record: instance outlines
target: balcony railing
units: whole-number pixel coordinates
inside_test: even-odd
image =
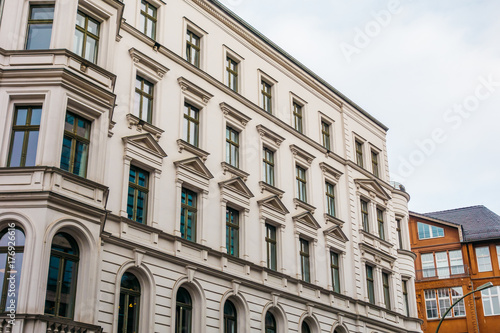
[[[469,276],[469,270],[467,266],[463,265],[454,265],[456,266],[451,266],[435,268],[429,268],[420,270],[416,270],[416,277],[417,281],[422,281],[444,279],[465,277]]]
[[[85,323],[77,322],[72,320],[61,318],[57,318],[45,315],[15,314],[15,325],[19,325],[22,320],[23,324],[23,327],[31,327],[35,332],[50,333],[102,333],[103,331],[102,327]],[[11,323],[11,319],[8,315],[4,313],[0,315],[0,333],[9,333],[13,331],[13,326]]]

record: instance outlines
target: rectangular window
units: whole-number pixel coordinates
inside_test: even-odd
[[[432,238],[444,237],[444,229],[439,227],[419,222],[417,223],[418,231],[419,240]]]
[[[300,247],[300,256],[301,268],[302,280],[306,282],[310,282],[310,264],[309,245],[309,241],[301,238],[299,239]]]
[[[262,108],[269,113],[272,113],[272,95],[271,88],[272,86],[266,82],[262,80],[261,83],[262,104]]]
[[[200,66],[200,42],[201,38],[190,30],[187,30],[186,41],[186,60],[190,63],[199,68]]]
[[[181,201],[181,218],[180,225],[181,237],[187,240],[192,241],[196,241],[196,234],[197,212],[197,193],[194,192],[185,188],[182,188]]]
[[[100,23],[93,19],[91,17],[80,11],[77,11],[77,16],[74,40],[73,48],[73,52],[89,61],[93,63],[97,63],[98,48],[100,28]]]
[[[323,147],[327,149],[327,150],[331,150],[330,135],[330,124],[327,123],[323,121],[321,122],[322,138],[322,143]]]
[[[154,88],[154,84],[141,77],[137,75],[135,83],[135,96],[134,115],[147,122],[151,123],[152,121],[153,98]]]
[[[184,119],[183,126],[184,136],[184,140],[194,146],[198,147],[199,143],[199,110],[195,107],[185,102],[184,109]]]
[[[263,162],[264,178],[264,182],[265,182],[270,185],[274,186],[275,183],[274,178],[274,152],[267,148],[263,148]]]
[[[239,132],[230,127],[226,127],[226,162],[231,165],[237,168],[239,167]]]
[[[492,271],[492,267],[490,257],[489,247],[485,246],[487,247],[479,247],[475,248],[476,256],[477,257],[478,269],[479,272],[483,272]]]
[[[128,218],[137,222],[142,223],[146,223],[147,201],[148,194],[149,188],[148,190],[149,173],[137,167],[130,165],[129,180],[128,195],[127,204],[127,212]]]
[[[463,296],[462,287],[453,287],[451,288],[445,288],[426,290],[424,291],[427,315],[427,319],[437,319],[443,316],[453,303]],[[456,305],[451,312],[447,314],[446,318],[455,317],[460,317],[465,316],[465,308],[464,299]]]
[[[340,282],[339,261],[339,257],[338,253],[332,252],[330,252],[331,265],[332,283],[332,287],[334,292],[340,293]]]
[[[296,165],[296,177],[297,195],[297,199],[301,200],[302,201],[307,202],[307,196],[306,183],[307,185],[306,176],[306,170],[300,166]]]
[[[397,225],[397,231],[398,239],[399,249],[403,249],[403,242],[401,226],[401,219],[396,219]]]
[[[424,278],[429,277],[435,277],[436,275],[435,265],[434,261],[434,257],[433,253],[428,253],[424,254],[421,254],[422,269],[423,275]]]
[[[384,302],[385,306],[387,309],[391,309],[390,291],[389,278],[389,274],[382,271],[383,294],[384,296]]]
[[[355,142],[356,156],[356,164],[361,167],[363,168],[363,143],[359,142],[361,141],[356,140]]]
[[[335,216],[335,186],[327,182],[325,183],[326,191],[327,213],[332,216]]]
[[[53,22],[54,14],[54,5],[31,5],[29,15],[27,31],[27,36],[25,48],[27,50],[49,49],[50,45]]]
[[[374,283],[373,271],[373,267],[366,265],[366,275],[367,289],[367,293],[368,299],[371,304],[375,304],[375,300]]]
[[[406,280],[402,280],[402,286],[403,300],[405,312],[405,315],[408,316],[410,315],[409,305],[408,286],[408,281]]]
[[[154,40],[156,36],[157,12],[157,8],[145,1],[141,0],[140,17],[139,27],[144,34]]]
[[[465,270],[464,267],[463,261],[462,252],[461,250],[454,250],[448,252],[450,261],[451,274],[453,275],[458,274],[463,274]]]
[[[449,278],[450,276],[450,271],[449,267],[448,256],[446,251],[442,252],[436,252],[435,255],[436,265],[438,277],[441,279],[444,278]]]
[[[362,199],[360,200],[361,212],[361,216],[362,228],[365,232],[369,232],[370,231],[369,224],[368,204],[368,202],[367,202]]]
[[[14,115],[11,140],[7,166],[11,167],[35,166],[38,140],[41,117],[42,107],[40,106],[16,106]]]
[[[238,62],[227,56],[226,61],[226,74],[227,84],[230,89],[236,92],[238,92]]]
[[[500,315],[500,287],[496,286],[481,291],[483,306],[484,315],[487,316],[496,315]]]
[[[277,246],[276,227],[273,226],[269,224],[265,224],[266,230],[266,237],[265,242],[266,240],[267,258],[267,268],[268,268],[275,271],[277,270]]]
[[[379,177],[379,171],[378,158],[379,154],[374,151],[372,151],[371,154],[372,166],[372,170],[373,174],[375,177]]]
[[[379,237],[384,240],[385,240],[385,236],[384,217],[384,211],[378,208],[377,209],[377,218]]]
[[[86,177],[89,150],[91,122],[70,112],[67,112],[65,121],[63,142],[61,158],[60,168],[82,177]]]
[[[231,208],[226,208],[226,244],[227,254],[237,257],[239,256],[239,211]]]
[[[293,105],[293,111],[294,127],[298,132],[303,133],[303,123],[302,106],[294,102]]]

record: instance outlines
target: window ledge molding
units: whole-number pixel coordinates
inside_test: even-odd
[[[339,180],[343,173],[342,172],[323,162],[322,162],[319,164],[320,168],[325,176],[329,176],[336,180],[337,181]]]
[[[178,149],[179,153],[182,153],[183,149],[199,157],[204,161],[206,161],[207,157],[211,154],[187,142],[182,139],[178,139],[177,141]]]
[[[273,142],[278,148],[281,144],[285,139],[285,138],[277,134],[266,127],[260,124],[256,126],[257,130],[262,138],[264,138],[264,137],[268,139],[272,142]]]
[[[233,107],[224,102],[219,104],[220,107],[225,117],[229,118],[229,119],[234,121],[235,120],[240,123],[244,128],[251,119],[252,121],[252,118],[251,118],[237,110]]]
[[[134,48],[130,48],[132,49],[129,49],[129,53],[135,65],[136,64],[140,64],[150,69],[156,74],[159,79],[162,79],[164,76],[169,70],[169,69],[141,52]]]
[[[225,176],[227,172],[231,173],[236,176],[240,177],[245,181],[247,181],[248,177],[250,174],[245,172],[242,170],[234,166],[233,166],[226,162],[221,162],[221,166],[223,170],[223,173]]]
[[[414,252],[404,249],[398,249],[397,252],[398,254],[405,255],[409,256],[413,258],[413,260],[416,260],[417,256]]]
[[[328,222],[329,222],[341,227],[343,226],[345,222],[336,217],[331,215],[327,213],[325,213],[324,216],[325,221]]]
[[[131,129],[135,126],[137,131],[140,132],[145,131],[149,133],[153,136],[156,141],[159,141],[164,130],[161,129],[149,123],[130,113],[126,115],[126,116],[128,123],[128,128]]]
[[[366,230],[361,229],[358,231],[366,237],[377,241],[378,241],[389,248],[392,248],[394,245],[391,243],[379,237],[378,236],[365,231]]]
[[[394,265],[397,258],[381,250],[376,248],[369,244],[362,242],[359,245],[360,250],[362,255],[366,252],[367,252],[373,255],[377,264],[379,264],[380,263],[382,259],[391,264],[391,269]]]
[[[201,99],[201,101],[205,104],[209,103],[208,102],[214,95],[210,93],[183,77],[179,77],[177,80],[180,86],[182,91],[187,91],[191,93]]]
[[[285,191],[282,190],[263,181],[259,181],[259,185],[261,189],[261,193],[265,192],[263,191],[265,190],[273,194],[277,195],[280,199],[282,198]]]
[[[315,156],[309,153],[303,149],[293,144],[289,146],[292,153],[296,158],[299,158],[305,162],[310,166],[315,158]]]
[[[303,209],[312,213],[313,214],[316,209],[317,208],[297,198],[294,198],[293,201],[296,209],[299,207],[303,208]]]

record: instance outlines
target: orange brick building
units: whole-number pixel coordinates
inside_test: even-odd
[[[422,330],[427,333],[435,332],[440,318],[453,302],[463,295],[489,281],[495,286],[467,297],[454,308],[443,322],[439,332],[461,333],[466,332],[482,332],[487,333],[500,332],[500,217],[482,205],[422,214],[410,212],[409,228],[412,251],[418,256],[415,261],[416,277],[415,289],[417,301],[418,316],[423,320]]]

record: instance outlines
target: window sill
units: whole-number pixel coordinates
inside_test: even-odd
[[[199,157],[204,161],[206,161],[207,157],[211,154],[187,142],[182,139],[178,139],[177,141],[179,152],[180,154],[184,150],[185,150]]]
[[[145,121],[130,113],[126,116],[128,122],[128,126],[130,130],[134,126],[135,126],[137,131],[140,132],[145,131],[149,133],[154,137],[156,141],[160,141],[159,140],[164,130],[161,129]]]
[[[247,181],[249,174],[238,168],[234,166],[233,166],[226,162],[221,162],[221,166],[223,170],[223,174],[226,175],[226,172],[229,172],[234,175],[238,177],[240,177],[245,181]]]
[[[276,187],[269,184],[263,181],[261,181],[260,180],[259,185],[261,189],[261,194],[265,190],[273,194],[278,196],[280,199],[284,196],[283,195],[285,192]]]
[[[327,213],[325,213],[324,216],[325,221],[330,222],[338,226],[343,226],[345,222],[339,219],[338,218]]]
[[[294,197],[293,201],[295,205],[295,209],[297,209],[299,207],[303,208],[303,209],[312,213],[313,214],[316,208],[316,207],[313,206],[299,199],[295,198]]]

